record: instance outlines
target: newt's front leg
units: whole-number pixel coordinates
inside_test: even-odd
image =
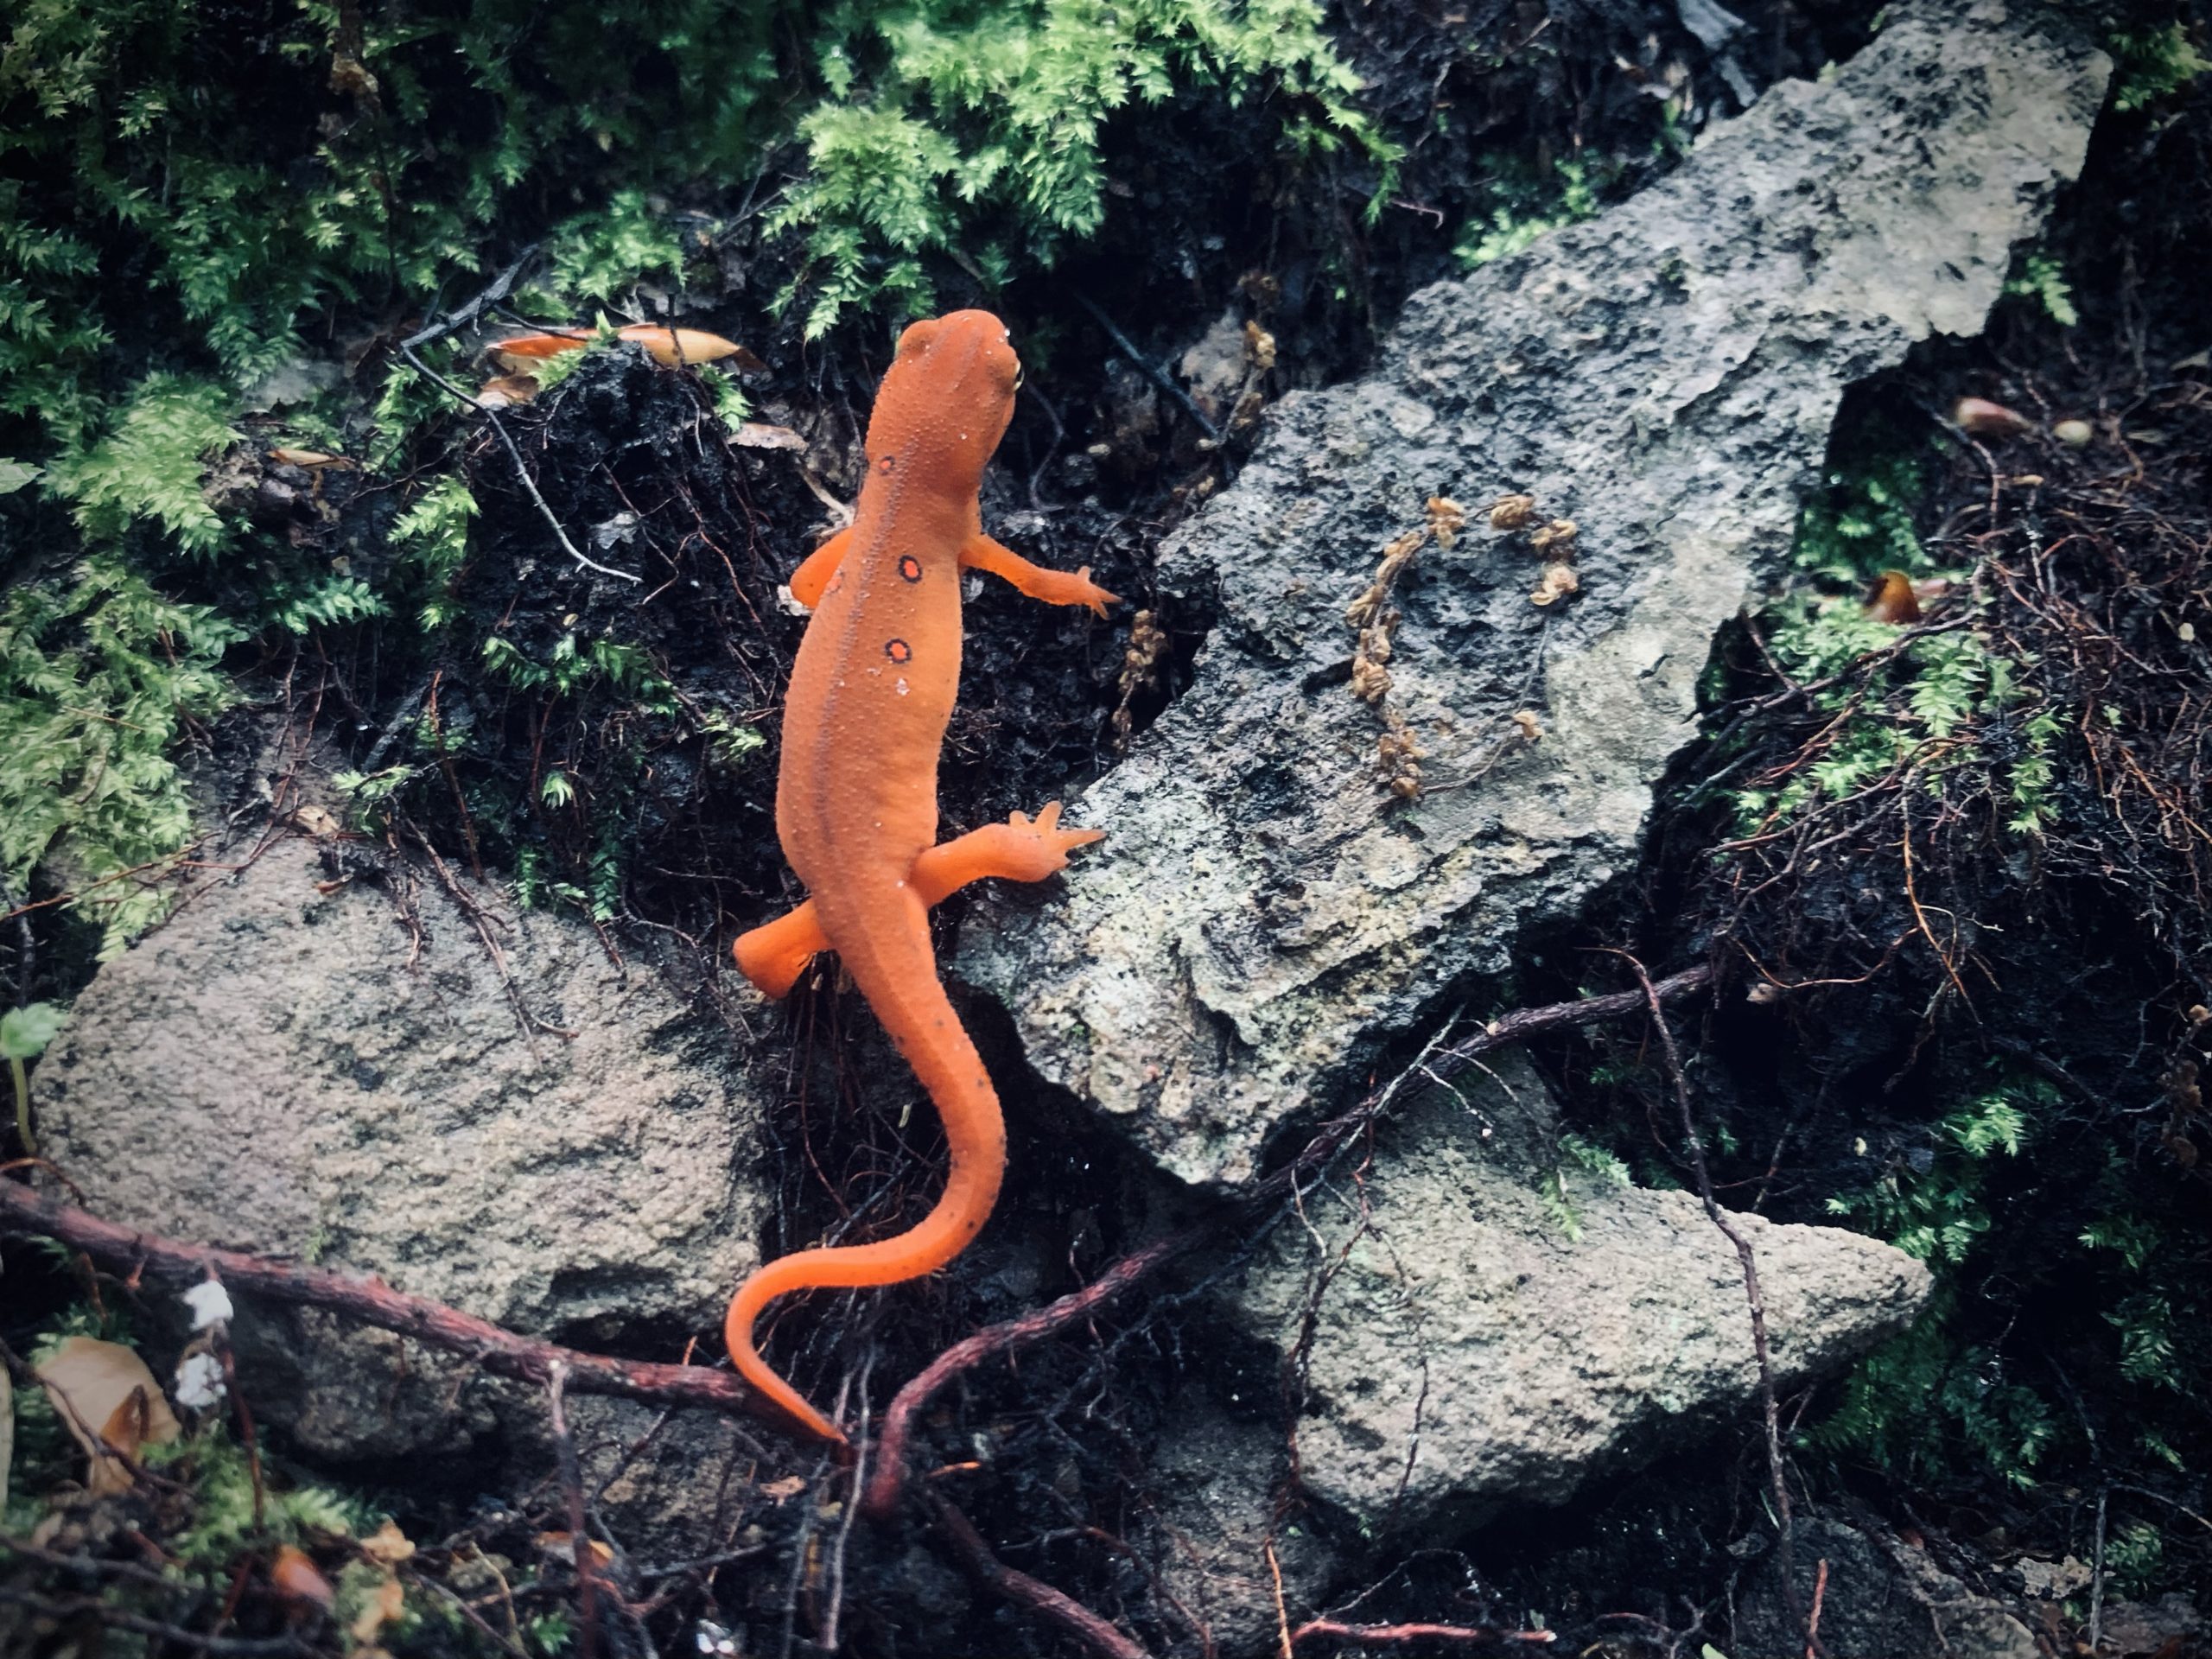
[[[967,885],[987,877],[1034,882],[1065,868],[1069,851],[1103,838],[1103,829],[1059,829],[1060,802],[1048,804],[1033,820],[1016,810],[1007,823],[988,825],[924,851],[908,878],[925,905],[931,907]],[[739,968],[757,988],[773,1000],[785,996],[814,956],[832,947],[822,931],[810,899],[787,913],[739,937],[733,948]]]
[[[1040,567],[1018,555],[988,536],[980,533],[971,536],[960,550],[957,561],[962,568],[985,570],[1007,582],[1027,596],[1051,604],[1086,606],[1103,619],[1107,607],[1120,598],[1091,582],[1088,565],[1072,573]]]

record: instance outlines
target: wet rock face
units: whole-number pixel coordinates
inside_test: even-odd
[[[728,1032],[685,1005],[649,966],[617,967],[588,926],[564,916],[515,912],[498,891],[471,887],[513,982],[512,994],[467,917],[429,871],[404,876],[397,893],[364,880],[336,884],[315,842],[281,840],[238,875],[201,887],[173,918],[98,975],[37,1073],[43,1148],[80,1184],[93,1211],[180,1237],[376,1273],[404,1288],[510,1326],[587,1345],[644,1327],[709,1331],[735,1281],[754,1264],[762,1200],[741,1179],[759,1145],[760,1104],[745,1089]],[[435,1357],[313,1313],[270,1308],[239,1322],[238,1338],[257,1356],[257,1407],[327,1455],[390,1457],[452,1435],[460,1373]]]
[[[1415,296],[1370,380],[1284,399],[1243,476],[1164,550],[1161,589],[1218,617],[1190,690],[1071,813],[1111,838],[1070,872],[1061,925],[1026,915],[963,950],[957,971],[1007,1001],[1039,1071],[1111,1115],[1166,1170],[1191,1183],[1236,1183],[1273,1129],[1315,1107],[1465,975],[1496,971],[1524,923],[1567,913],[1634,856],[1656,778],[1694,731],[1696,678],[1761,567],[1784,550],[1843,390],[1935,332],[1975,333],[1999,294],[2015,245],[2037,232],[2058,185],[2078,171],[2109,66],[2045,13],[1952,4],[1898,9],[1875,42],[1827,84],[1785,83],[1704,142],[1681,170],[1591,222],[1548,236],[1523,254]],[[1426,798],[1399,804],[1377,779],[1382,714],[1349,693],[1355,639],[1344,614],[1393,540],[1420,526],[1432,494],[1478,508],[1516,493],[1535,499],[1530,526],[1495,532],[1478,517],[1449,549],[1426,546],[1399,580],[1389,703],[1421,749]],[[1580,592],[1539,607],[1529,596],[1564,544]],[[1543,555],[1532,531],[1562,518],[1577,531]],[[1532,742],[1512,716],[1527,709],[1542,733]]]

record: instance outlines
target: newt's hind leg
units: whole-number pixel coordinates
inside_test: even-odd
[[[1008,823],[988,825],[924,851],[915,863],[912,880],[925,905],[932,906],[963,887],[987,876],[1031,882],[1041,880],[1065,868],[1070,850],[1104,838],[1103,829],[1059,829],[1060,802],[1046,805],[1033,822],[1019,810],[1013,813]]]
[[[925,906],[933,906],[965,886],[988,876],[1025,881],[1039,881],[1065,868],[1069,851],[1103,838],[1103,830],[1059,828],[1060,803],[1047,804],[1033,821],[1017,810],[1006,823],[990,824],[928,849],[917,859],[910,880]],[[821,928],[810,899],[781,917],[743,934],[734,942],[734,951],[740,969],[765,995],[778,1001],[787,995],[814,955],[832,948]]]
[[[746,932],[735,941],[733,949],[738,967],[762,994],[778,1001],[787,995],[814,955],[831,948],[820,926],[810,899],[781,917]]]

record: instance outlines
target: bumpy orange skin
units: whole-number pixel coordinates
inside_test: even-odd
[[[835,950],[942,1115],[951,1156],[948,1183],[936,1206],[913,1230],[877,1243],[804,1251],[765,1265],[741,1285],[728,1310],[725,1339],[738,1372],[810,1436],[841,1443],[845,1436],[760,1359],[752,1327],[767,1302],[799,1289],[893,1284],[924,1275],[952,1261],[978,1233],[995,1206],[1005,1166],[1005,1130],[997,1096],[938,980],[925,917],[930,905],[986,874],[1034,881],[1064,867],[1067,852],[1104,832],[1058,828],[1058,805],[937,845],[938,753],[957,691],[963,568],[986,569],[1046,602],[1086,605],[1101,614],[1114,598],[1088,578],[1033,566],[982,533],[978,495],[982,474],[1010,419],[1020,370],[1001,322],[986,312],[965,311],[909,327],[880,391],[866,439],[868,471],[853,524],[805,561],[791,582],[794,596],[817,608],[796,658],[787,700],[776,815],[782,849],[810,894],[804,906],[736,941],[738,964],[770,996],[784,995],[817,951]]]

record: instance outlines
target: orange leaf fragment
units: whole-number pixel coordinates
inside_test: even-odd
[[[671,367],[733,359],[737,368],[750,372],[765,369],[766,364],[745,346],[710,332],[654,324],[632,324],[616,330],[616,338],[640,346],[662,365]],[[518,366],[509,359],[541,359],[587,346],[596,337],[590,330],[555,330],[498,340],[486,349],[505,366]]]
[[[404,1612],[404,1592],[397,1574],[386,1577],[368,1596],[348,1630],[357,1651],[373,1644],[384,1624],[398,1621]]]
[[[619,338],[639,345],[662,365],[671,367],[734,359],[735,367],[748,372],[764,370],[766,365],[753,353],[738,343],[709,332],[657,325],[631,325],[617,331]]]
[[[594,336],[588,329],[537,334],[494,341],[487,349],[497,359],[542,359],[569,351],[580,350],[590,343]]]
[[[1918,598],[1910,578],[1901,571],[1892,569],[1882,571],[1874,582],[1866,601],[1866,613],[1870,619],[1899,626],[1916,622],[1923,617]]]
[[[539,1549],[556,1559],[575,1560],[574,1535],[566,1530],[537,1534],[535,1541]],[[595,1569],[603,1569],[612,1565],[614,1552],[602,1541],[587,1538],[586,1543],[588,1557]]]
[[[334,1605],[335,1589],[304,1551],[293,1544],[281,1545],[270,1568],[270,1586],[278,1596],[289,1601],[320,1606],[327,1610]]]

